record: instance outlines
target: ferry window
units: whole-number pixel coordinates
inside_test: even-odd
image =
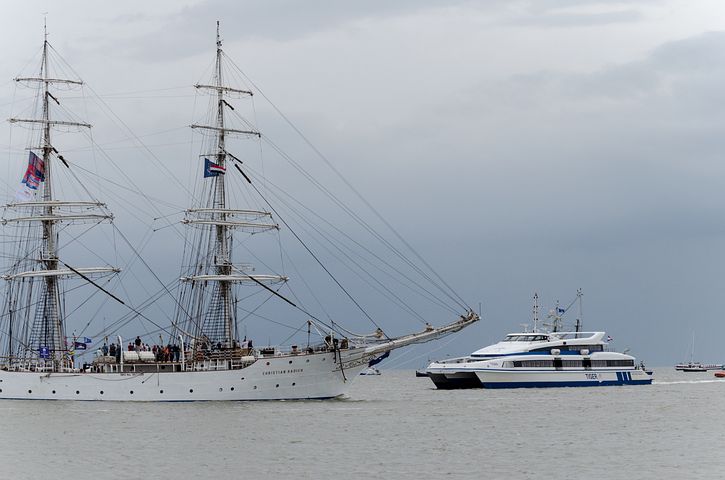
[[[582,367],[582,361],[580,360],[563,360],[562,362],[562,366],[565,367]]]
[[[541,367],[552,367],[554,363],[550,360],[527,360],[523,361],[514,361],[514,367],[532,368]]]
[[[606,360],[607,366],[613,367],[628,366],[634,366],[634,360],[630,359],[625,359],[627,360]]]
[[[530,350],[530,352],[545,352],[549,353],[552,347],[542,347],[544,348],[539,348]]]

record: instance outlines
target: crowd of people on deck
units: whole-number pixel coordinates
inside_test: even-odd
[[[129,342],[126,348],[127,351],[144,352],[152,352],[156,361],[161,362],[179,362],[181,354],[181,349],[179,345],[170,343],[166,345],[150,345],[141,341],[140,337],[137,336],[134,342]],[[99,351],[102,356],[110,356],[116,358],[116,361],[120,361],[123,348],[115,343],[108,345],[105,341]]]
[[[144,352],[152,352],[156,362],[179,362],[181,355],[181,347],[177,344],[168,343],[167,345],[160,345],[156,344],[152,345],[143,342],[138,335],[133,342],[129,342],[126,347],[127,351]],[[105,341],[97,352],[97,356],[109,356],[114,357],[118,363],[123,351],[122,346],[115,343],[109,344]],[[209,346],[206,342],[202,342],[199,347],[202,352],[213,350],[222,350],[223,347],[221,343]],[[249,349],[253,348],[252,340],[245,337],[241,344],[241,348],[245,349]],[[238,348],[240,345],[235,340],[232,348]]]

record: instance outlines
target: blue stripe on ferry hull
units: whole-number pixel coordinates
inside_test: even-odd
[[[483,388],[488,388],[492,389],[499,388],[536,388],[559,387],[588,387],[611,386],[634,385],[650,385],[653,379],[636,380],[632,380],[630,372],[617,372],[617,380],[605,381],[568,381],[528,382],[482,382]]]

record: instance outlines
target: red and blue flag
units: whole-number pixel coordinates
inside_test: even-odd
[[[28,166],[21,182],[31,189],[37,190],[41,182],[45,181],[45,167],[44,160],[31,151],[29,154]]]

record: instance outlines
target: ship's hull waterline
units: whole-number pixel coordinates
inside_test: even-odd
[[[342,369],[335,353],[326,352],[317,354],[261,358],[245,368],[232,370],[169,372],[80,373],[51,373],[0,371],[0,399],[172,402],[185,401],[225,401],[325,399],[338,397],[344,394],[352,380],[366,367],[369,355],[359,353],[347,354],[342,353]]]

